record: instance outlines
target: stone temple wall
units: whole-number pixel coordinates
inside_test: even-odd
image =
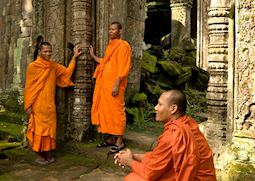
[[[235,76],[234,99],[234,135],[233,139],[236,159],[243,161],[247,161],[255,164],[255,147],[254,149],[255,141],[255,76],[255,12],[255,1],[239,0],[238,4],[236,4],[236,28],[235,69]]]
[[[68,43],[79,44],[84,52],[77,60],[77,65],[73,77],[75,84],[73,88],[57,89],[56,103],[58,114],[58,140],[64,141],[66,134],[72,139],[79,141],[89,139],[90,135],[90,114],[93,90],[93,82],[92,75],[95,65],[88,53],[88,48],[91,44],[95,47],[96,55],[103,56],[106,45],[108,41],[108,24],[114,21],[119,21],[123,26],[123,38],[129,41],[133,49],[132,59],[134,64],[132,72],[131,85],[128,92],[136,93],[138,91],[140,79],[139,68],[141,66],[143,34],[144,30],[145,8],[145,0],[132,0],[128,1],[110,0],[6,0],[1,0],[0,3],[0,68],[0,91],[9,88],[18,88],[22,95],[25,82],[26,69],[28,64],[33,61],[33,53],[37,37],[42,36],[44,40],[50,42],[53,48],[53,60],[63,65],[67,66],[72,55],[72,50],[68,49]],[[138,30],[140,32],[135,34],[133,32]]]
[[[4,89],[17,88],[24,85],[25,79],[25,72],[27,64],[30,58],[30,49],[28,48],[31,44],[31,25],[32,27],[31,14],[32,9],[31,4],[31,0],[0,0],[0,26],[1,24],[0,33],[0,89]]]

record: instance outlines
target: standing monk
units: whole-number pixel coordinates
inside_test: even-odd
[[[61,65],[56,63],[51,60],[52,52],[52,47],[50,43],[46,42],[42,42],[39,48],[40,57],[39,55],[34,62],[30,63],[27,70],[26,79],[25,91],[24,96],[24,108],[27,114],[31,115],[30,116],[27,134],[27,137],[32,148],[37,153],[37,157],[36,162],[42,165],[45,165],[51,162],[55,162],[55,154],[53,153],[56,148],[56,118],[55,95],[56,85],[60,87],[66,87],[74,85],[70,78],[74,70],[76,63],[76,59],[81,53],[78,47],[74,48],[74,54],[67,68]]]
[[[110,40],[106,50],[104,58],[100,58],[95,55],[92,45],[89,49],[91,57],[98,63],[94,74],[94,78],[96,78],[96,81],[93,98],[92,113],[92,124],[98,126],[98,132],[111,135],[117,136],[117,140],[113,139],[113,137],[108,138],[102,143],[97,146],[100,147],[110,146],[114,145],[110,151],[114,153],[119,151],[124,148],[124,144],[122,138],[125,129],[126,121],[124,95],[127,84],[127,77],[131,67],[131,49],[129,43],[128,43],[120,38],[122,29],[121,24],[117,22],[113,22],[109,27],[109,34]]]
[[[127,166],[131,167],[132,171],[124,180],[127,181],[155,181],[153,180],[162,181],[216,181],[215,170],[213,160],[212,152],[204,136],[200,131],[197,122],[185,114],[186,106],[186,98],[183,92],[178,90],[171,90],[162,94],[158,100],[158,103],[155,108],[156,114],[156,120],[164,123],[164,132],[159,136],[157,145],[152,151],[144,154],[134,154],[128,149],[115,155],[115,162],[121,166]]]

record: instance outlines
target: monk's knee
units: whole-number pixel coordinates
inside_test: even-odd
[[[133,172],[132,172],[129,174],[125,177],[124,176],[124,181],[146,181],[146,180],[142,178],[142,177],[137,174]]]

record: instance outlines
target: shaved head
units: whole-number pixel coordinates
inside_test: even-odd
[[[174,89],[172,90],[170,90],[163,93],[163,94],[167,94],[168,96],[168,101],[169,105],[176,104],[178,107],[178,112],[182,114],[185,114],[187,103],[186,97],[184,93],[180,90]]]

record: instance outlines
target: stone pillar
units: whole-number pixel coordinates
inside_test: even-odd
[[[234,101],[234,120],[235,124],[233,138],[233,148],[234,158],[236,161],[243,162],[247,164],[253,164],[255,170],[255,147],[254,149],[255,141],[255,60],[255,47],[254,49],[255,41],[255,31],[254,27],[255,21],[255,3],[252,1],[236,0],[236,18],[235,16],[236,24],[236,34],[235,63],[235,78]]]
[[[190,22],[191,22],[190,17],[191,19],[191,14],[192,0],[170,0],[171,14],[171,46],[173,47],[177,46],[181,46],[181,37],[182,39],[185,35],[186,36],[190,38],[191,27]]]
[[[108,43],[109,40],[108,35],[108,28],[110,23],[114,21],[118,21],[122,24],[123,30],[122,38],[126,38],[125,31],[127,27],[126,28],[127,8],[127,0],[121,0],[123,1],[115,0],[101,0],[96,2],[96,43],[95,48],[96,46],[96,54],[101,57],[105,56],[104,55],[104,52]]]
[[[65,29],[66,23],[65,18],[67,15],[65,9],[66,4],[65,0],[44,0],[44,18],[43,16],[44,26],[43,28],[44,32],[44,40],[50,42],[53,48],[53,55],[52,57],[54,61],[62,65],[67,66],[67,61],[65,55],[65,50],[66,52],[65,46],[66,42],[65,41]],[[67,129],[68,122],[67,105],[67,88],[64,89],[57,87],[56,92],[57,119],[57,141],[60,143],[64,143],[65,139],[65,133]]]
[[[209,44],[208,67],[208,71],[210,75],[207,97],[208,101],[208,120],[206,132],[209,143],[213,149],[214,153],[217,157],[219,153],[221,146],[226,144],[227,140],[228,123],[227,120],[227,97],[228,89],[227,85],[228,77],[228,19],[230,6],[228,0],[211,0],[209,12],[209,18],[208,22],[209,28]]]
[[[88,53],[88,48],[91,43],[92,37],[92,21],[91,17],[92,5],[92,0],[72,0],[71,12],[72,14],[72,35],[74,44],[80,43],[81,48],[84,52],[77,60],[76,71],[74,75],[75,83],[73,99],[74,99],[73,106],[72,117],[72,121],[70,122],[69,133],[72,139],[78,141],[85,140],[89,139],[90,125],[91,119],[90,114],[91,116],[91,104],[92,94],[91,69],[92,62]]]
[[[207,70],[208,66],[208,44],[209,38],[208,40],[209,35],[208,24],[208,13],[210,2],[212,0],[201,0],[196,3],[198,3],[197,12],[197,52],[196,65],[200,68]]]
[[[20,22],[21,30],[21,34],[20,38],[22,42],[22,46],[21,44],[22,50],[21,59],[20,70],[18,70],[19,80],[19,84],[22,89],[25,85],[25,81],[26,71],[27,66],[32,60],[31,45],[32,47],[32,13],[33,11],[32,0],[23,0],[22,5],[22,19]]]
[[[141,69],[141,64],[143,53],[142,45],[144,36],[145,24],[146,13],[145,9],[145,5],[146,1],[144,0],[129,0],[127,6],[127,20],[126,27],[128,27],[126,30],[126,40],[131,44],[132,50],[132,67],[131,71],[129,75],[127,91],[126,92],[126,96],[128,97],[132,96],[136,93],[139,92],[140,87]]]

